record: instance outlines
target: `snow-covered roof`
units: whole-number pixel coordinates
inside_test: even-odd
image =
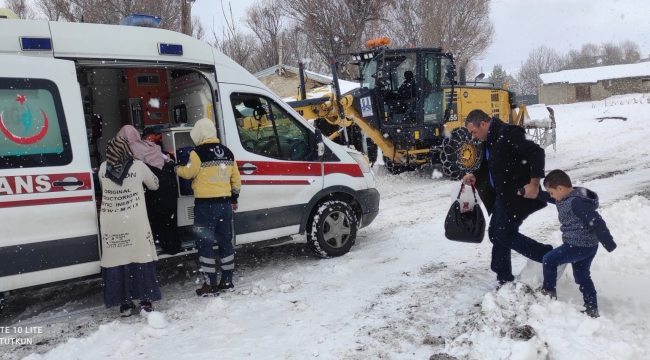
[[[311,71],[305,70],[305,76],[308,78],[321,83],[331,83],[332,77],[327,76],[316,73]],[[259,79],[274,74],[278,69],[278,64],[269,68],[263,70],[252,75]],[[299,73],[299,69],[291,66],[283,65],[283,69],[293,72],[297,74]]]
[[[650,76],[650,62],[642,62],[642,63],[618,65],[596,67],[583,69],[567,70],[551,73],[539,74],[543,84],[562,83],[568,83],[572,84],[579,83],[595,83],[601,80],[636,77],[645,76]]]

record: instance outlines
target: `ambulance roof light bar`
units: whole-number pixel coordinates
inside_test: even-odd
[[[133,26],[146,27],[153,27],[155,28],[159,26],[162,20],[160,17],[153,16],[149,15],[137,14],[133,14],[125,18],[120,21],[119,25]]]
[[[52,42],[50,38],[40,37],[20,37],[19,40],[21,47],[22,51],[41,51],[45,50],[52,51]]]

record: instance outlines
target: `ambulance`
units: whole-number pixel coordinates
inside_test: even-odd
[[[132,26],[8,19],[0,17],[0,292],[46,284],[99,274],[101,250],[97,204],[101,199],[97,170],[104,158],[106,143],[126,124],[162,137],[162,150],[172,153],[193,144],[189,135],[192,124],[202,118],[213,119],[220,140],[234,152],[242,178],[242,189],[233,225],[235,246],[250,244],[265,246],[303,242],[322,257],[340,256],[348,252],[355,241],[357,230],[370,224],[379,212],[379,196],[371,169],[362,154],[331,142],[242,67],[206,43],[182,34],[153,27],[159,18],[135,15],[122,22]],[[179,229],[190,230],[194,219],[193,195],[180,191],[169,195],[178,198],[177,222]],[[241,127],[242,119],[248,116],[266,120],[263,131]],[[183,255],[193,251],[195,245],[191,236],[182,239]]]

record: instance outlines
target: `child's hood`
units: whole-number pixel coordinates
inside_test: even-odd
[[[599,204],[599,200],[598,196],[595,192],[590,190],[586,188],[579,187],[575,187],[573,191],[568,194],[564,200],[569,200],[572,198],[577,197],[588,201],[592,203],[597,210]]]

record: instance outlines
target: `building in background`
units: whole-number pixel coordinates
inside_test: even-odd
[[[539,102],[548,105],[573,103],[577,102],[602,100],[612,96],[633,93],[643,93],[650,92],[650,62],[639,62],[641,63],[597,67],[581,69],[568,70],[552,73],[540,74],[539,97]]]

